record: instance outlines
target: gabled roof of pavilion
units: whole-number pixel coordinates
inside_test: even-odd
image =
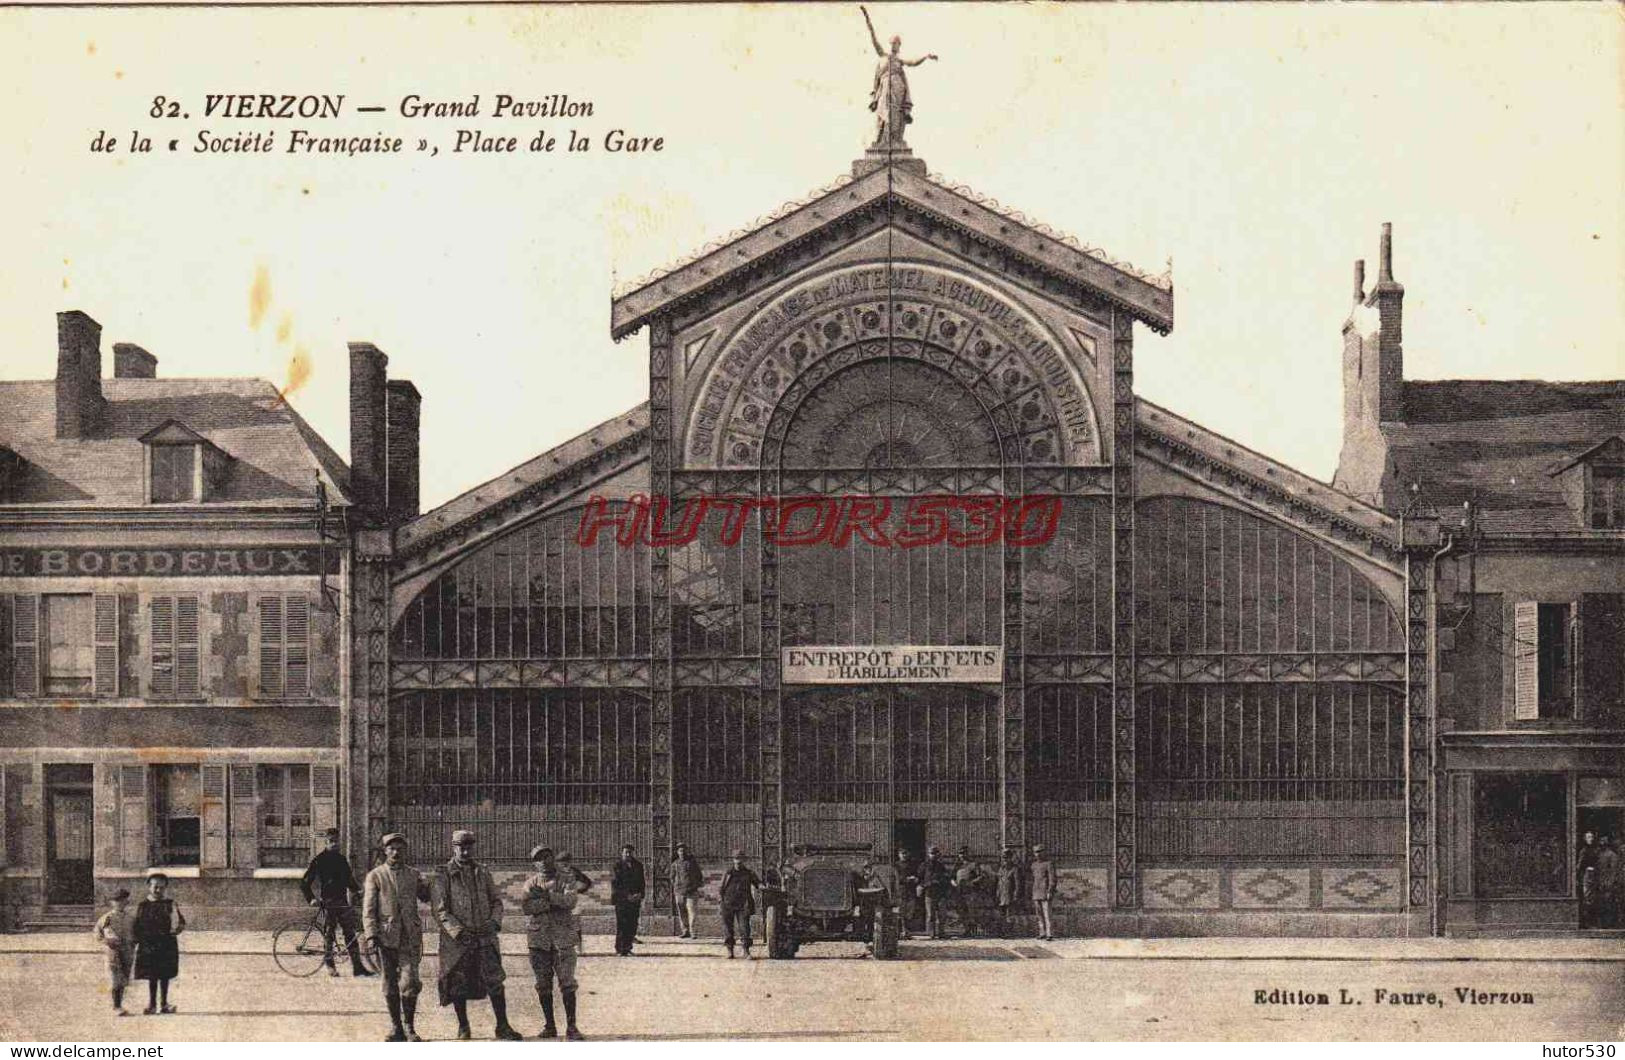
[[[846,243],[869,233],[854,221],[867,215],[890,216],[911,213],[962,236],[981,250],[1014,262],[1051,288],[1117,307],[1163,335],[1174,327],[1172,278],[1150,275],[1035,221],[969,189],[926,172],[922,163],[912,159],[905,162],[854,167],[855,173],[787,205],[751,226],[706,246],[683,260],[636,282],[611,300],[611,335],[618,340],[632,334],[657,315],[751,279],[780,272],[784,263],[804,259],[809,245],[821,245],[834,237]]]

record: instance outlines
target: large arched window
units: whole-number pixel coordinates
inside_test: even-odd
[[[643,545],[621,546],[610,533],[600,534],[591,547],[575,542],[582,509],[575,508],[551,515],[489,543],[441,574],[408,606],[397,625],[391,651],[396,660],[609,658],[646,655],[650,649],[649,562]]]
[[[855,534],[847,544],[781,548],[780,552],[781,626],[784,644],[987,644],[1001,641],[1002,559],[998,546],[955,547],[947,541],[907,549],[873,543]],[[857,363],[826,380],[795,409],[784,439],[781,464],[785,468],[902,469],[999,466],[1000,439],[991,419],[968,389],[947,371],[917,361],[883,358]],[[888,541],[904,530],[909,495],[886,496],[891,512],[880,526]],[[969,525],[956,515],[958,530]]]

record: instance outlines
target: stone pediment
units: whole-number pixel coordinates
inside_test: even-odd
[[[1152,276],[1011,211],[969,189],[902,165],[890,165],[835,183],[667,269],[639,281],[612,300],[611,335],[618,340],[632,334],[656,316],[728,296],[777,279],[794,268],[889,225],[946,235],[953,251],[981,265],[994,263],[1033,286],[1083,304],[1117,308],[1164,335],[1173,329],[1173,291],[1168,276]]]

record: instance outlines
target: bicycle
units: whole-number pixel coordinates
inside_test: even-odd
[[[342,924],[331,920],[342,911],[324,905],[315,908],[313,916],[288,922],[274,932],[272,942],[273,957],[279,969],[290,976],[301,978],[313,975],[327,962],[328,950],[327,937],[330,921],[332,933],[332,959],[334,963],[350,957],[350,947],[345,938]],[[355,943],[358,955],[363,967],[372,973],[378,970],[377,958],[369,942],[357,932]]]

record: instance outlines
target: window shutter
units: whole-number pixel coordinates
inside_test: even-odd
[[[1539,603],[1535,601],[1516,601],[1514,608],[1514,718],[1518,720],[1539,719]]]
[[[284,648],[286,664],[285,679],[285,694],[290,697],[304,697],[309,695],[309,651],[310,617],[309,598],[303,595],[291,595],[285,598],[285,633]]]
[[[119,767],[119,836],[122,865],[127,868],[145,868],[149,865],[147,767],[139,765],[124,765]]]
[[[202,764],[201,769],[201,792],[200,821],[201,826],[200,867],[225,867],[227,863],[227,767],[222,764]]]
[[[151,639],[150,643],[151,665],[149,692],[155,696],[172,696],[176,693],[175,662],[175,598],[171,596],[153,596],[150,602]]]
[[[199,669],[199,598],[195,595],[184,595],[175,597],[176,615],[175,669],[175,691],[178,696],[196,698],[200,696]]]
[[[324,848],[325,840],[322,834],[326,829],[337,825],[337,766],[313,764],[310,769],[311,801],[312,854],[318,853]]]
[[[118,632],[119,599],[116,595],[96,594],[94,598],[94,690],[97,697],[115,697],[118,693]]]
[[[282,646],[283,642],[282,601],[279,596],[263,596],[258,599],[259,623],[259,695],[263,697],[279,697],[284,695]]]
[[[1625,720],[1625,594],[1586,593],[1578,601],[1577,669],[1580,695],[1575,716],[1590,720],[1618,723]]]
[[[230,863],[233,868],[250,869],[258,866],[258,818],[257,767],[253,765],[232,765],[229,772],[230,822]]]
[[[39,695],[39,597],[32,594],[20,594],[13,597],[14,610],[12,623],[13,641],[13,668],[14,694],[18,697],[31,697]]]

